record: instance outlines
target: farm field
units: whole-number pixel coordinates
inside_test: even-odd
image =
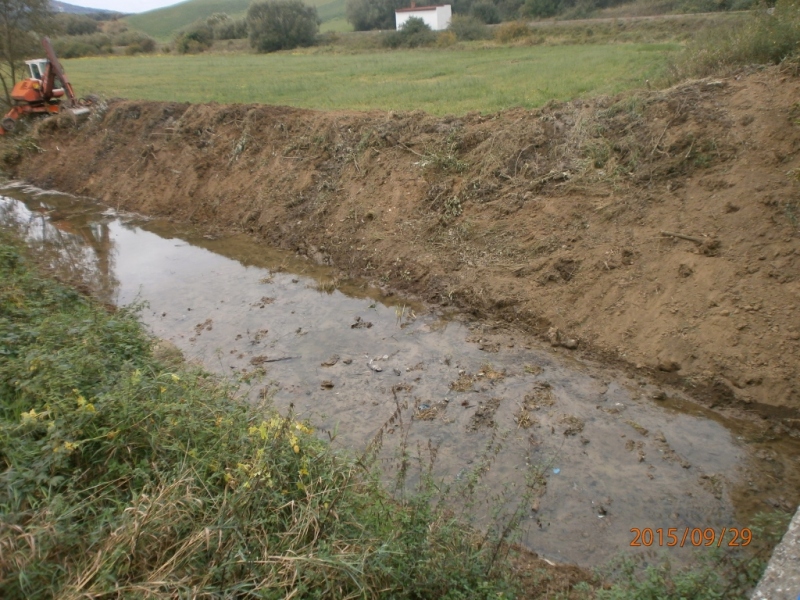
[[[167,101],[280,104],[312,109],[397,110],[422,110],[435,115],[462,114],[471,111],[493,112],[512,107],[536,108],[551,100],[567,100],[581,96],[611,94],[640,85],[662,73],[670,54],[678,49],[678,44],[605,45],[512,47],[459,50],[415,50],[348,55],[318,53],[283,53],[268,55],[218,55],[88,58],[65,61],[66,68],[77,89],[110,97]]]

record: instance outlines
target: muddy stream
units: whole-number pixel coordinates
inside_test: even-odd
[[[572,356],[570,350],[553,349],[522,334],[435,311],[355,282],[336,281],[332,272],[286,252],[268,248],[243,235],[208,240],[187,227],[119,213],[91,201],[11,183],[0,189],[0,222],[18,228],[33,246],[46,247],[55,267],[80,274],[103,300],[120,306],[143,301],[142,319],[155,336],[173,342],[187,357],[218,373],[239,375],[250,381],[252,398],[269,395],[282,412],[290,406],[325,435],[335,432],[334,445],[359,452],[383,430],[381,456],[388,484],[392,485],[400,446],[427,464],[434,448],[433,473],[444,485],[462,480],[484,463],[491,463],[468,514],[477,526],[488,526],[493,506],[504,501],[508,511],[525,502],[519,541],[547,558],[590,566],[604,563],[616,552],[660,550],[681,561],[690,559],[690,542],[683,548],[631,548],[632,528],[703,528],[744,527],[752,513],[773,508],[793,509],[800,494],[793,476],[800,453],[798,441],[769,437],[758,423],[728,419],[694,405],[685,394]],[[535,481],[535,490],[525,496],[526,482]],[[399,406],[399,418],[388,422]]]

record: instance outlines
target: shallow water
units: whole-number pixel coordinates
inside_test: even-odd
[[[121,305],[146,301],[141,317],[153,334],[176,344],[188,359],[200,361],[209,369],[225,374],[255,375],[251,397],[271,394],[280,409],[289,407],[335,438],[334,444],[360,453],[371,440],[379,446],[388,485],[396,475],[400,448],[406,448],[413,460],[406,486],[414,482],[434,451],[432,474],[445,485],[462,486],[482,464],[491,463],[470,504],[461,490],[448,501],[483,527],[491,525],[491,507],[500,503],[522,510],[521,543],[549,558],[590,566],[606,562],[615,552],[631,550],[632,528],[743,527],[742,516],[767,499],[773,504],[797,502],[798,491],[784,482],[784,496],[775,499],[775,483],[798,456],[796,443],[759,447],[744,424],[729,422],[697,409],[674,389],[668,402],[653,401],[654,386],[610,369],[579,361],[525,337],[458,318],[447,319],[418,304],[384,295],[357,282],[337,282],[329,270],[240,235],[212,240],[174,225],[116,213],[89,200],[13,185],[0,191],[0,220],[24,232],[32,245],[48,245],[54,265],[84,278],[105,301]],[[685,549],[669,548],[670,557],[687,560],[691,543]],[[534,490],[525,496],[526,480]]]

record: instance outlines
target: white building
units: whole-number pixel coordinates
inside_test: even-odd
[[[451,5],[438,5],[417,7],[413,1],[411,8],[396,9],[395,13],[396,19],[396,29],[400,29],[407,20],[413,17],[420,18],[434,31],[447,29],[450,23],[452,14]]]

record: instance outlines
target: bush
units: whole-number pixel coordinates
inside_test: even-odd
[[[346,0],[345,9],[347,21],[351,23],[356,31],[379,30],[395,29],[395,10],[407,6],[406,0]]]
[[[248,37],[247,26],[246,19],[230,19],[217,23],[213,28],[214,39],[220,40],[239,39],[244,39]]]
[[[382,40],[384,46],[392,48],[404,47],[411,48],[432,45],[436,42],[437,36],[425,22],[421,18],[413,17],[404,22],[400,30],[387,33]]]
[[[551,17],[559,13],[562,9],[562,4],[561,0],[526,0],[521,10],[522,14],[534,18],[546,18]]]
[[[146,34],[138,31],[127,30],[111,37],[114,46],[127,47],[137,46],[139,52],[151,52],[155,50],[156,46],[155,40]]]
[[[247,11],[247,22],[250,44],[254,48],[260,52],[270,52],[302,46],[309,46],[314,44],[319,27],[319,21],[316,8],[305,4],[300,0],[269,0],[265,2],[254,2]]]
[[[501,22],[499,10],[495,4],[488,0],[480,0],[470,6],[469,15],[475,18],[486,24],[496,24]]]
[[[95,33],[99,30],[98,22],[90,17],[83,15],[61,13],[56,16],[56,21],[59,28],[63,33],[69,36],[84,35]]]
[[[499,42],[504,43],[530,36],[531,31],[525,23],[520,21],[514,21],[499,25],[494,31],[494,38]]]
[[[177,52],[183,54],[201,52],[211,47],[214,39],[213,30],[205,21],[193,23],[183,30],[179,31],[176,35],[174,42]]]
[[[458,40],[463,41],[472,41],[490,38],[491,36],[489,29],[485,23],[479,19],[473,16],[453,15],[450,25],[448,29],[455,35]]]
[[[99,33],[94,34],[56,38],[53,41],[53,46],[55,51],[58,56],[65,59],[108,54],[113,51],[113,42],[111,37],[107,35]]]
[[[96,46],[77,40],[65,38],[61,38],[53,41],[53,46],[57,56],[64,59],[77,58],[96,55],[101,53]]]

